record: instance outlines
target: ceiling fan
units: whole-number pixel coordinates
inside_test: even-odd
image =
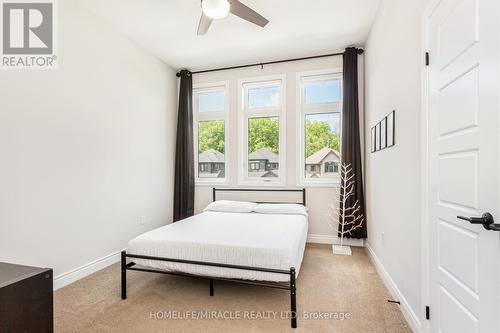
[[[198,35],[204,35],[208,30],[213,20],[225,18],[230,13],[231,13],[245,20],[255,24],[261,27],[265,27],[269,22],[268,20],[247,6],[236,0],[201,0],[202,15],[201,16],[197,32]]]

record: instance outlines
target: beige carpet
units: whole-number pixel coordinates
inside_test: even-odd
[[[281,311],[289,311],[289,291],[215,282],[215,297],[209,297],[208,282],[204,280],[141,272],[128,272],[128,300],[120,301],[120,266],[116,264],[55,292],[55,332],[272,332],[395,332],[410,332],[397,304],[387,302],[390,297],[364,249],[355,247],[352,257],[332,254],[330,245],[308,245],[303,263],[297,282],[297,304],[300,315],[297,329],[291,329],[289,319],[280,319]],[[224,315],[227,319],[165,319],[167,315],[185,316],[192,311],[196,315],[208,310],[214,312],[215,317]],[[303,319],[304,313],[309,316],[321,314],[331,319]],[[251,317],[268,317],[265,319],[247,319]],[[339,316],[351,316],[340,321]]]

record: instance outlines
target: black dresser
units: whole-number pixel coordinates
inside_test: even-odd
[[[32,267],[5,263],[0,263],[0,332],[5,333],[29,333],[33,332],[38,333],[53,332],[53,278],[52,269]]]

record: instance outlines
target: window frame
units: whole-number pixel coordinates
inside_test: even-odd
[[[230,179],[229,178],[229,136],[230,132],[229,127],[229,81],[222,81],[220,82],[202,83],[193,85],[193,126],[194,148],[195,178],[195,185],[204,185],[208,186],[213,185],[224,185],[229,184]],[[225,138],[224,153],[224,166],[225,178],[207,178],[199,177],[199,166],[198,159],[199,137],[198,139],[199,122],[208,121],[224,121],[224,134]],[[202,93],[220,91],[224,91],[224,111],[208,112],[198,112],[198,98],[196,98],[197,94]]]
[[[339,121],[340,129],[342,128],[342,114],[343,92],[343,69],[340,67],[312,71],[300,72],[296,73],[296,118],[297,138],[296,144],[298,148],[297,153],[296,166],[296,181],[298,186],[328,187],[340,185],[340,177],[328,178],[306,178],[305,151],[305,117],[308,115],[313,115],[329,113],[339,113]],[[307,105],[304,103],[305,99],[305,83],[332,80],[340,80],[340,100],[336,102],[312,104]],[[340,140],[342,140],[342,131],[340,130]]]
[[[285,163],[286,159],[286,93],[286,74],[247,78],[238,80],[238,147],[239,151],[238,170],[238,185],[247,186],[285,186],[286,182],[286,167]],[[279,131],[279,177],[257,178],[248,177],[249,166],[248,159],[248,120],[251,118],[269,118],[272,117],[278,117]],[[247,108],[248,90],[257,87],[268,86],[272,86],[278,84],[280,87],[279,105],[275,107]]]

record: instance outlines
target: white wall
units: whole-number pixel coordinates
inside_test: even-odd
[[[174,141],[176,117],[177,91],[175,71],[111,29],[73,1],[59,1],[59,66],[58,70],[34,71],[0,71],[0,261],[51,267],[57,276],[123,249],[131,238],[143,232],[171,221],[172,212]],[[141,226],[138,222],[140,216],[146,216],[146,224]]]
[[[405,307],[417,317],[413,322],[417,324],[422,320],[422,312],[425,305],[421,304],[421,272],[420,265],[421,237],[420,214],[420,140],[421,102],[421,73],[424,55],[421,49],[422,31],[422,12],[428,0],[401,1],[397,0],[384,0],[380,7],[366,46],[365,59],[365,102],[366,126],[365,131],[366,143],[369,148],[370,128],[391,111],[395,109],[395,117],[396,146],[373,154],[367,151],[365,155],[367,211],[369,237],[367,244],[373,251],[399,291],[402,298],[404,313]],[[411,324],[413,319],[407,317]]]
[[[256,67],[194,75],[194,85],[199,84],[213,82],[229,81],[229,106],[230,110],[229,121],[230,126],[229,143],[229,176],[230,182],[227,187],[245,187],[237,185],[238,173],[238,166],[237,159],[239,155],[238,148],[238,119],[237,115],[238,109],[238,79],[286,74],[286,188],[295,188],[297,181],[297,167],[296,163],[297,157],[297,150],[296,139],[298,131],[297,127],[296,92],[296,76],[298,72],[310,71],[334,68],[342,68],[342,56],[323,58],[264,66],[264,69]],[[336,236],[335,230],[330,229],[328,223],[329,207],[334,200],[335,188],[331,187],[307,187],[307,204],[310,213],[309,220],[309,234],[324,236],[319,238],[326,240]],[[206,205],[212,201],[212,186],[200,185],[196,187],[195,208],[196,212],[201,211]],[[363,105],[363,97],[362,82],[363,78],[362,57],[360,57],[360,66],[359,70],[360,82],[360,105]]]

